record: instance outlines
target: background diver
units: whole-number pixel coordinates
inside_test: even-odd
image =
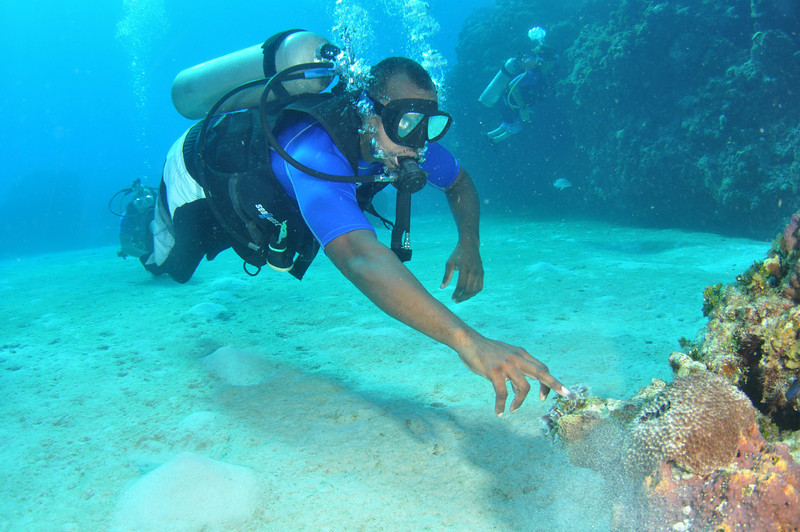
[[[510,58],[505,61],[498,72],[480,96],[479,101],[489,108],[498,108],[502,121],[500,125],[487,133],[490,142],[497,143],[507,139],[521,131],[524,123],[530,121],[533,106],[546,97],[548,86],[547,78],[557,60],[557,56],[551,48],[544,44],[546,32],[542,27],[534,27],[527,33],[533,45],[533,52]]]

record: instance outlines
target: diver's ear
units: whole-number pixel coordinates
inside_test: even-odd
[[[382,123],[380,117],[374,116],[363,117],[362,121],[362,127],[359,132],[360,133],[370,138],[374,137],[379,131],[382,127]]]
[[[359,139],[361,155],[364,160],[369,162],[373,162],[376,160],[373,154],[372,145],[376,143],[377,129],[376,125],[373,123],[375,119],[364,118],[362,127],[359,131]]]
[[[381,124],[379,116],[375,112],[372,101],[366,93],[367,92],[363,90],[357,102],[357,108],[362,120],[362,129],[359,133],[364,133],[373,134],[377,132]]]

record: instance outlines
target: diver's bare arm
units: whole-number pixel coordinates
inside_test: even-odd
[[[461,168],[455,182],[445,193],[451,211],[456,224],[460,241],[470,242],[477,248],[479,244],[479,228],[480,204],[476,188],[473,181],[465,169]]]
[[[530,384],[525,377],[531,377],[540,381],[539,395],[543,401],[551,388],[563,396],[570,393],[549,371],[547,367],[521,348],[486,338],[467,325],[436,299],[432,297],[389,248],[380,243],[372,232],[364,229],[349,232],[334,239],[325,248],[325,252],[337,268],[363,293],[384,312],[424,334],[456,350],[462,361],[469,369],[491,381],[496,394],[495,411],[498,416],[503,414],[507,397],[506,380],[511,382],[515,395],[510,407],[512,412],[521,406],[530,390]]]
[[[337,268],[363,293],[384,312],[428,336],[456,350],[462,348],[468,334],[474,332],[439,301],[432,297],[422,285],[398,259],[390,249],[378,241],[371,231],[362,229],[349,232],[334,239],[325,248],[325,252]]]
[[[446,287],[450,282],[455,271],[459,271],[458,280],[451,299],[457,302],[467,300],[482,290],[484,274],[480,253],[479,228],[480,205],[477,191],[469,174],[462,167],[455,182],[445,193],[457,227],[459,238],[455,249],[447,261],[441,287]]]

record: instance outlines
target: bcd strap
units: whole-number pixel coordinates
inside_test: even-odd
[[[306,31],[302,29],[290,29],[273,35],[266,40],[262,46],[263,54],[263,70],[265,78],[269,79],[277,73],[276,56],[278,48],[287,37],[294,33]],[[277,91],[283,92],[277,96],[281,99],[288,97],[288,93],[282,84],[278,84]]]

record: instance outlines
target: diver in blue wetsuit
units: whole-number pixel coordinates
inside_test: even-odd
[[[524,122],[531,122],[531,115],[534,105],[545,98],[547,91],[547,76],[552,70],[557,59],[555,52],[543,43],[547,32],[542,27],[534,27],[527,34],[535,47],[532,54],[526,54],[508,59],[480,96],[479,101],[490,108],[499,108],[502,121],[498,127],[488,132],[487,136],[491,143],[495,144],[508,139],[522,130]]]
[[[539,396],[543,401],[551,389],[564,396],[570,392],[550,374],[547,367],[523,349],[486,338],[467,325],[428,292],[402,262],[411,256],[401,243],[388,247],[379,241],[364,212],[371,210],[371,198],[387,183],[335,181],[336,176],[366,176],[381,172],[396,172],[398,192],[407,193],[429,184],[444,191],[458,229],[458,242],[446,263],[441,288],[448,286],[455,271],[459,271],[453,301],[467,301],[483,288],[483,271],[479,248],[479,201],[472,179],[445,147],[438,144],[453,119],[438,108],[436,87],[422,66],[407,58],[389,58],[372,67],[369,85],[359,94],[345,93],[317,105],[281,111],[274,126],[276,143],[264,141],[270,129],[260,127],[264,117],[250,109],[228,114],[207,126],[191,128],[172,148],[167,156],[153,224],[154,252],[140,260],[154,274],[167,273],[179,282],[187,282],[204,255],[209,259],[230,246],[250,264],[258,262],[252,255],[253,244],[273,225],[265,263],[300,278],[320,247],[341,273],[385,313],[455,350],[468,368],[491,381],[495,391],[495,412],[499,417],[504,412],[510,380],[515,396],[509,408],[513,412],[521,406],[531,387],[526,376],[540,381]],[[258,189],[271,178],[278,182],[278,188]],[[203,157],[197,157],[198,138],[203,140]],[[263,199],[251,200],[247,194],[251,189]],[[224,175],[224,185],[216,186],[215,179]],[[259,181],[247,181],[250,174],[259,176]]]

